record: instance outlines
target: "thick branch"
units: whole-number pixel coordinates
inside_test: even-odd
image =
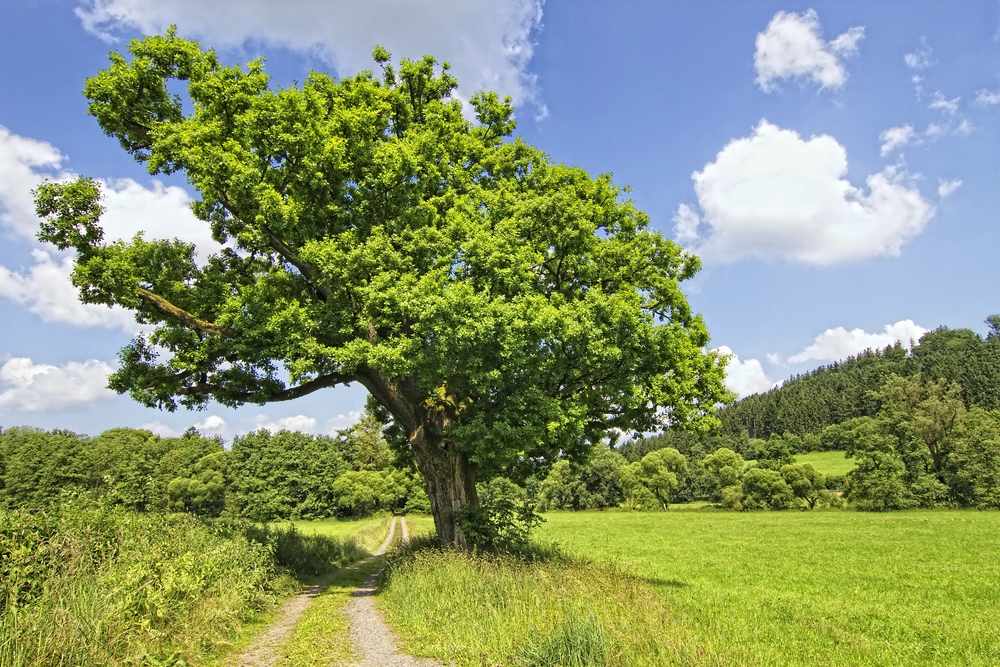
[[[260,404],[274,402],[293,400],[312,393],[320,389],[348,383],[359,379],[353,375],[341,374],[328,374],[316,378],[301,385],[276,392],[232,392],[219,385],[215,385],[208,383],[201,383],[180,389],[177,393],[185,395],[218,394],[235,401],[248,402]]]
[[[171,303],[164,298],[152,292],[141,287],[136,287],[137,294],[151,304],[155,309],[193,329],[209,334],[227,338],[234,338],[238,335],[235,331],[203,320]]]

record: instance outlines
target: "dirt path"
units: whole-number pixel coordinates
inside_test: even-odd
[[[363,584],[352,593],[352,599],[345,609],[351,624],[351,638],[363,657],[357,667],[439,667],[439,663],[428,659],[418,659],[399,652],[394,636],[375,606],[374,593],[378,577],[381,572],[381,568],[369,576]],[[408,540],[408,532],[405,520],[401,518],[401,530],[404,543]]]
[[[245,651],[229,664],[233,667],[272,667],[278,664],[282,657],[281,650],[289,640],[294,629],[299,620],[312,601],[330,581],[345,571],[371,561],[385,552],[392,542],[396,528],[397,519],[395,517],[392,522],[386,539],[373,555],[353,565],[341,569],[325,577],[317,583],[308,587],[298,594],[288,599],[280,609],[278,619],[273,623],[247,647]],[[425,664],[423,663],[370,663],[392,665]],[[403,521],[402,532],[404,540],[409,538]],[[367,580],[364,585],[369,585]]]

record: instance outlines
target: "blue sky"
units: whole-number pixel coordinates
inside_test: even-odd
[[[107,197],[106,231],[111,238],[135,233],[198,240],[209,236],[186,207],[193,194],[180,177],[152,179],[87,117],[83,80],[107,65],[108,50],[123,50],[129,38],[178,25],[180,34],[214,47],[230,63],[264,55],[275,84],[292,85],[313,68],[341,75],[368,68],[376,43],[402,58],[430,54],[452,63],[462,98],[483,87],[513,96],[518,106],[518,132],[558,161],[613,175],[651,217],[653,226],[702,257],[705,269],[685,288],[695,309],[704,315],[715,346],[732,353],[728,384],[741,395],[766,389],[782,379],[874,346],[909,340],[941,325],[985,332],[984,317],[999,312],[996,272],[1000,233],[1000,1],[939,2],[698,2],[467,0],[358,2],[305,0],[37,0],[0,4],[0,415],[0,426],[60,427],[93,434],[114,426],[146,427],[167,435],[193,426],[227,438],[260,427],[290,427],[320,433],[350,425],[365,402],[360,386],[327,390],[287,404],[169,413],[145,409],[103,388],[118,351],[138,329],[127,313],[79,305],[67,280],[67,258],[37,242],[30,190],[42,180],[84,174],[102,180]]]

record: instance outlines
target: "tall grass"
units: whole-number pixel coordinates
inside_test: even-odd
[[[181,661],[196,662],[234,642],[244,624],[276,603],[280,596],[298,588],[297,580],[319,573],[357,556],[358,549],[324,538],[305,538],[296,532],[264,529],[241,523],[206,524],[186,515],[136,514],[108,507],[68,505],[52,512],[0,511],[0,667],[43,667],[59,665],[179,665]]]
[[[391,560],[380,586],[378,605],[401,634],[408,652],[462,665],[517,665],[548,667],[685,664],[697,654],[697,638],[676,623],[671,607],[639,578],[613,567],[597,566],[546,548],[518,555],[479,555],[436,549],[426,540],[417,542]]]

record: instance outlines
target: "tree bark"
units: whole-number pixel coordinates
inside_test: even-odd
[[[459,451],[453,442],[442,438],[435,438],[425,427],[420,427],[409,437],[417,464],[424,478],[438,537],[443,545],[466,551],[471,545],[456,521],[456,513],[464,508],[479,509],[479,501],[476,489],[475,467],[463,452]]]

